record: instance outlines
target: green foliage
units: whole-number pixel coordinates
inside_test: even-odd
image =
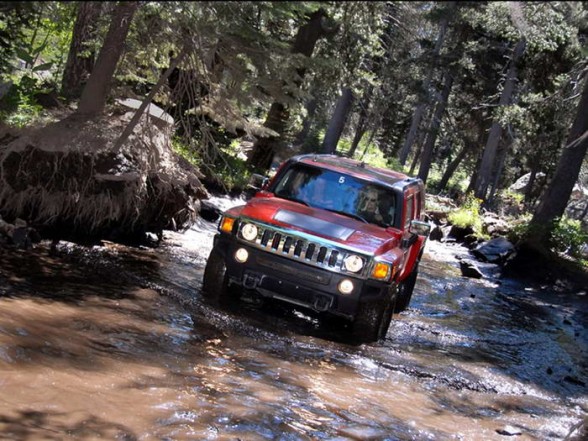
[[[553,230],[551,235],[550,242],[552,249],[565,253],[573,257],[580,257],[580,249],[583,244],[588,243],[588,233],[583,231],[581,221],[564,217],[555,221]]]
[[[582,227],[581,221],[565,217],[556,219],[549,233],[548,246],[552,251],[563,253],[580,260],[581,256],[580,249],[584,244],[588,243],[588,234]],[[543,237],[548,228],[544,225],[538,226],[531,223],[532,215],[526,214],[515,221],[509,234],[509,239],[514,243],[529,237]]]
[[[445,188],[440,190],[438,187],[443,176],[444,170],[442,166],[433,164],[429,173],[427,180],[427,188],[442,192],[449,195],[453,198],[457,199],[463,197],[467,190],[471,176],[470,176],[465,168],[458,169],[449,180]]]
[[[33,85],[30,84],[34,81],[29,77],[23,77],[20,82],[11,86],[8,92],[0,102],[0,120],[11,126],[20,127],[24,127],[31,124],[39,119],[42,113],[42,107],[36,103],[32,95]]]
[[[520,241],[525,238],[529,234],[530,222],[532,218],[532,213],[526,213],[511,222],[509,231],[508,238],[512,243],[516,243]]]
[[[201,159],[194,150],[179,137],[176,136],[172,138],[172,149],[179,155],[186,160],[192,165],[197,168],[199,168],[201,164]]]
[[[246,162],[237,156],[237,150],[240,146],[237,140],[229,145],[219,149],[213,164],[208,164],[202,157],[202,152],[198,151],[177,136],[172,139],[172,146],[173,150],[192,165],[208,176],[212,176],[223,184],[228,191],[235,189],[244,189],[248,183],[251,172],[248,170]]]
[[[480,211],[482,200],[475,198],[472,192],[466,196],[465,201],[460,208],[448,214],[448,220],[452,224],[462,228],[471,227],[477,235],[482,235],[482,221],[480,215]]]

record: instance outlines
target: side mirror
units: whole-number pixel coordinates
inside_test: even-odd
[[[420,235],[418,236],[423,236],[428,237],[430,233],[431,229],[431,227],[429,223],[417,220],[413,220],[410,222],[409,231],[410,233]]]
[[[259,174],[252,174],[250,178],[248,183],[248,187],[253,188],[257,190],[261,190],[266,186],[269,181],[269,177]]]
[[[247,185],[245,192],[246,199],[250,199],[259,191],[264,189],[267,185],[270,179],[266,176],[258,174],[252,174]]]

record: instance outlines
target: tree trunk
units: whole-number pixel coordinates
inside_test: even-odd
[[[459,152],[457,155],[449,164],[437,186],[436,190],[439,192],[443,191],[446,187],[449,181],[463,160],[467,155],[471,149],[470,145],[466,144]]]
[[[531,169],[529,178],[527,186],[525,189],[524,199],[524,203],[527,208],[531,206],[532,197],[533,193],[533,187],[534,189],[537,173],[537,168],[534,164]]]
[[[311,129],[313,120],[318,106],[318,100],[314,97],[309,100],[306,106],[306,115],[303,121],[301,130],[296,136],[293,144],[296,146],[303,146],[309,134]]]
[[[156,84],[145,98],[120,136],[116,142],[113,151],[117,153],[124,142],[125,142],[139,121],[141,116],[152,100],[155,95],[163,85],[185,56],[188,50],[188,46],[184,46],[183,50],[178,57],[172,60],[168,68],[161,76]]]
[[[502,133],[502,127],[498,121],[494,121],[491,127],[478,172],[474,191],[477,198],[485,200],[491,180],[498,146]],[[510,104],[514,89],[517,76],[517,63],[522,56],[525,49],[525,40],[523,39],[516,44],[510,63],[503,89],[499,101],[499,106],[505,106]]]
[[[367,130],[367,126],[366,126],[368,115],[368,108],[369,108],[373,91],[373,86],[369,86],[365,92],[361,102],[360,110],[359,115],[359,120],[356,129],[354,137],[352,141],[351,146],[347,154],[348,157],[353,158],[356,150],[363,136]]]
[[[412,159],[411,165],[409,169],[408,175],[413,176],[414,174],[415,169],[421,158],[421,154],[423,149],[423,142],[418,142],[417,145],[417,149]]]
[[[550,226],[553,221],[564,214],[570,195],[578,178],[580,170],[588,148],[588,77],[584,81],[584,87],[574,122],[572,126],[565,146],[559,159],[555,173],[541,200],[539,205],[532,219],[531,224],[547,227],[550,232]]]
[[[110,89],[110,85],[118,62],[122,54],[131,21],[139,5],[137,1],[130,2],[119,2],[114,10],[109,29],[97,60],[87,84],[84,88],[77,112],[79,114],[89,118],[100,114],[104,109]]]
[[[411,124],[404,144],[399,154],[399,161],[401,165],[405,164],[416,138],[416,135],[427,105],[426,101],[419,100],[412,117]],[[435,65],[439,56],[441,48],[443,44],[449,21],[447,16],[444,16],[441,20],[439,26],[439,32],[435,46],[433,50],[432,56]],[[428,90],[434,74],[434,65],[429,70],[427,75],[423,83],[423,89],[426,94],[428,94]],[[450,2],[449,7],[451,10],[454,6],[455,2]]]
[[[353,93],[351,89],[347,87],[342,89],[342,93],[338,100],[324,138],[322,148],[323,153],[334,153],[346,123],[348,115],[353,103]]]
[[[425,184],[428,177],[433,155],[433,152],[439,131],[440,125],[446,108],[453,83],[454,78],[448,71],[445,75],[445,79],[440,99],[432,119],[426,142],[423,148],[418,176]]]
[[[504,168],[505,163],[507,154],[512,141],[513,140],[502,142],[502,148],[498,148],[497,153],[497,163],[496,170],[493,177],[493,180],[487,199],[488,204],[492,204],[497,190],[502,172]]]
[[[283,141],[286,125],[289,115],[289,111],[284,103],[274,102],[271,106],[263,126],[270,128],[278,133],[279,137],[273,137],[259,138],[254,145],[251,153],[248,159],[248,166],[262,170],[266,170],[270,167],[276,151],[280,145],[280,139]],[[311,56],[319,38],[330,34],[336,31],[336,29],[329,29],[324,26],[323,22],[326,16],[326,11],[322,8],[309,16],[308,22],[299,28],[291,52],[294,54],[301,54],[307,57]],[[305,72],[304,67],[297,69],[297,77],[294,81],[296,86],[300,86]]]
[[[74,26],[72,38],[63,75],[62,84],[62,95],[68,98],[78,98],[82,91],[84,85],[91,73],[95,59],[95,53],[88,45],[96,35],[97,25],[97,21],[102,11],[103,3],[94,1],[88,2],[78,2],[76,20]]]

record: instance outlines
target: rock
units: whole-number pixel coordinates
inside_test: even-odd
[[[515,246],[504,237],[497,237],[481,244],[472,251],[471,253],[482,261],[493,263],[503,263],[515,250]]]
[[[494,237],[499,236],[503,236],[507,234],[510,230],[510,228],[506,221],[502,219],[496,214],[491,212],[487,212],[482,219],[482,225],[484,230],[490,235]]]
[[[9,236],[14,228],[16,228],[11,224],[5,221],[0,218],[0,234],[5,236]]]
[[[145,110],[145,113],[149,115],[154,122],[162,129],[168,126],[173,126],[174,122],[173,117],[166,112],[158,106],[152,103],[150,103]],[[142,101],[135,99],[130,98],[122,100],[118,98],[117,103],[124,106],[134,110],[138,109],[141,105]]]
[[[14,221],[14,226],[17,228],[25,228],[27,227],[27,223],[25,220],[18,218]]]
[[[477,278],[481,278],[484,276],[483,275],[479,269],[473,262],[465,260],[461,260],[460,263],[460,269],[464,277]]]
[[[519,429],[515,427],[508,425],[500,429],[496,429],[496,432],[501,435],[508,436],[517,436],[522,435],[523,432]]]
[[[27,249],[31,247],[31,242],[28,235],[28,229],[23,227],[17,227],[12,230],[11,239],[14,245],[19,248]]]
[[[469,235],[474,234],[474,231],[472,227],[459,227],[455,225],[452,225],[448,235],[453,238],[458,242],[463,242],[465,237]]]
[[[464,237],[463,241],[465,245],[469,248],[472,248],[476,246],[478,242],[478,237],[474,234],[468,234],[468,235]]]
[[[435,241],[440,241],[444,238],[444,234],[443,229],[439,226],[435,226],[431,231],[429,237],[430,240]]]
[[[222,210],[215,206],[210,202],[206,200],[201,201],[200,216],[204,219],[210,222],[216,222],[219,218],[222,213]]]
[[[567,375],[563,378],[564,380],[565,381],[570,383],[573,384],[584,387],[586,386],[586,383],[584,381],[577,378],[576,377]]]
[[[509,188],[509,190],[520,193],[525,193],[527,189],[530,179],[531,173],[527,173],[515,181]],[[535,191],[542,186],[544,182],[546,177],[545,173],[540,172],[536,174],[535,179],[534,186],[535,186],[533,190]]]

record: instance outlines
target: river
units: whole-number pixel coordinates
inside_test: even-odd
[[[339,339],[334,329],[302,310],[277,304],[258,308],[243,304],[224,311],[206,303],[200,293],[203,268],[211,247],[215,224],[201,220],[186,233],[166,232],[164,244],[157,248],[132,248],[108,242],[89,248],[61,241],[54,253],[45,241],[28,251],[0,249],[0,440],[473,440],[563,440],[573,426],[588,414],[588,346],[586,292],[567,292],[564,286],[539,286],[499,277],[499,266],[480,264],[485,279],[462,278],[458,259],[468,251],[456,245],[428,243],[410,310],[395,316],[385,340],[372,344],[350,345]]]

